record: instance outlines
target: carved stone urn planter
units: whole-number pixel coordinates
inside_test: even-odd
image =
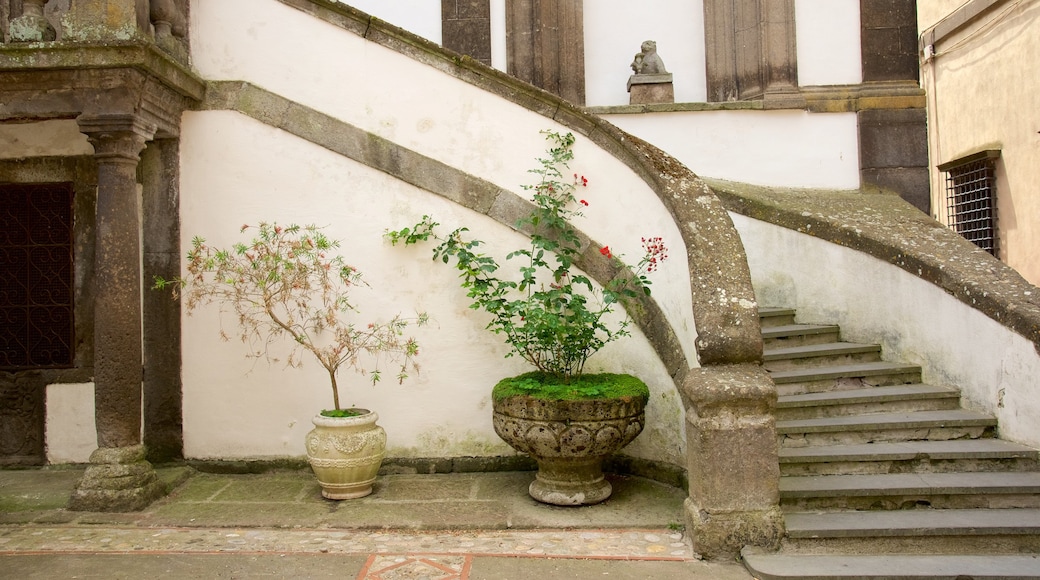
[[[322,488],[322,495],[329,499],[339,500],[359,498],[370,494],[385,453],[386,435],[384,429],[376,424],[378,417],[377,413],[363,409],[356,409],[362,413],[353,417],[329,417],[318,415],[312,419],[315,428],[306,435],[306,449],[309,462]]]
[[[530,495],[539,502],[563,506],[592,505],[606,500],[612,494],[612,486],[605,480],[602,470],[602,461],[634,440],[642,430],[645,422],[645,406],[649,398],[648,389],[642,381],[627,375],[592,375],[584,378],[607,377],[609,381],[617,377],[625,377],[627,391],[620,394],[597,394],[597,389],[587,389],[586,397],[577,392],[566,398],[553,398],[543,393],[519,394],[504,394],[503,383],[520,378],[506,379],[496,387],[493,397],[493,422],[496,433],[516,450],[530,455],[538,462],[538,473],[529,488]],[[529,377],[538,373],[530,373],[521,377]]]

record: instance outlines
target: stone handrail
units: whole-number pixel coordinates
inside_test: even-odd
[[[707,180],[726,206],[733,212],[799,232],[871,255],[941,288],[962,302],[1029,340],[1040,354],[1040,289],[1029,283],[1014,270],[893,194],[885,192],[799,190],[756,186],[722,181]]]

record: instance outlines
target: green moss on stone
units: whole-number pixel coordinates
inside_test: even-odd
[[[546,373],[536,371],[504,379],[494,387],[492,395],[494,400],[500,400],[511,396],[524,395],[546,400],[573,400],[628,397],[649,399],[649,390],[645,383],[632,375],[603,373],[582,375],[565,380],[561,377]]]

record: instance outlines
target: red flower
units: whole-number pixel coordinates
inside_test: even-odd
[[[609,246],[605,246],[599,249],[601,254],[609,258],[612,258],[612,254],[609,248]]]
[[[589,206],[589,204],[586,200],[582,199],[581,201],[580,199],[580,203],[585,206]]]

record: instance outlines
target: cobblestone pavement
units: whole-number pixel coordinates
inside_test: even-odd
[[[68,526],[54,527],[33,525],[0,528],[0,553],[82,553],[86,554],[143,552],[148,553],[264,553],[400,554],[414,552],[449,555],[456,554],[556,557],[587,557],[689,561],[695,559],[689,544],[680,533],[671,533],[666,530],[545,530],[426,532],[371,532],[351,530],[206,529],[184,528],[151,528],[95,526]]]

